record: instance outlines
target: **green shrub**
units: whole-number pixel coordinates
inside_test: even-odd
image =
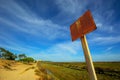
[[[20,59],[20,61],[26,62],[30,63],[28,62],[33,62],[35,60],[31,57],[25,57],[27,58]]]

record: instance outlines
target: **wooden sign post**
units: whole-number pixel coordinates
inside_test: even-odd
[[[86,34],[96,29],[96,26],[92,17],[92,15],[89,9],[88,11],[87,11],[76,21],[70,26],[71,35],[72,39],[72,41],[76,40],[78,38],[82,39],[81,40],[82,45],[85,57],[88,71],[89,72],[90,80],[97,80],[97,79],[94,67],[92,60],[92,57],[91,57],[88,45],[87,40],[85,34]]]

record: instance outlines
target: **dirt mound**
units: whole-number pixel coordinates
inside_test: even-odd
[[[5,60],[0,60],[0,66],[4,67],[3,68],[4,69],[0,69],[0,80],[39,80],[35,78],[37,78],[34,71],[36,66],[35,67],[36,64],[35,63],[31,65],[22,63],[20,62]],[[6,67],[5,68],[4,65],[7,66],[9,68],[11,69],[6,69]]]
[[[10,60],[6,60],[0,59],[0,69],[11,69],[11,66],[17,63],[15,62],[17,61]]]

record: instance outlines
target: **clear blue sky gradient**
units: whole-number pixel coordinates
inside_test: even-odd
[[[78,18],[86,11],[90,9],[94,18],[95,22],[97,26],[97,30],[94,31],[89,34],[87,34],[87,38],[91,53],[94,62],[95,61],[120,61],[120,8],[120,1],[118,0],[65,0],[0,0],[0,47],[2,47],[12,52],[17,54],[24,53],[28,56],[34,57],[35,59],[40,60],[61,61],[85,61],[83,51],[81,45],[80,39],[77,40],[73,42],[71,40],[70,32],[69,28],[72,23]]]

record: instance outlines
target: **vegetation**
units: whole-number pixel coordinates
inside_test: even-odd
[[[31,57],[28,57],[24,54],[19,54],[17,57],[17,55],[5,49],[0,47],[0,58],[8,60],[14,60],[18,57],[20,59],[17,61],[28,62],[26,63],[32,62],[35,60]]]
[[[21,61],[29,63],[34,61],[35,60],[31,57],[25,57],[25,58],[18,60]]]
[[[56,78],[51,74],[49,74],[48,69],[47,71],[44,67],[43,68],[39,62],[37,64],[37,69],[35,71],[36,75],[40,76],[39,77],[39,80],[59,80]]]
[[[89,76],[87,70],[86,63],[80,62],[54,62],[46,61],[48,62],[40,61],[37,64],[37,69],[35,70],[36,74],[40,76],[40,79],[38,80],[89,80]],[[120,62],[95,62],[94,64],[97,75],[98,80],[119,80],[120,78]],[[26,62],[24,63],[29,63],[35,61],[32,57],[28,57],[24,54],[19,54],[18,56],[13,53],[3,48],[0,48],[0,58],[3,58],[0,60],[2,61],[2,59],[6,59],[7,62],[4,64],[3,64],[4,68],[13,70],[10,67],[10,65],[14,63],[15,62],[13,62],[9,64],[7,63],[9,60],[14,60],[18,57],[20,59],[17,61]],[[3,63],[1,62],[0,66]]]
[[[42,62],[38,63],[42,65],[41,66],[47,70],[48,70],[58,78],[58,79],[63,80],[89,80],[89,78],[86,65],[85,63],[75,62],[71,62],[67,63],[63,62]],[[120,62],[96,62],[95,64],[94,62],[96,72],[97,74],[98,80],[119,80],[120,78]]]
[[[19,61],[21,61],[26,63],[27,62],[28,63],[36,61],[31,57],[28,57],[24,54],[20,54],[18,55]]]
[[[24,54],[19,54],[18,56],[19,60],[22,59],[26,58],[27,56]]]
[[[15,60],[17,57],[18,56],[13,53],[3,48],[0,48],[0,58],[2,58],[8,60]]]

